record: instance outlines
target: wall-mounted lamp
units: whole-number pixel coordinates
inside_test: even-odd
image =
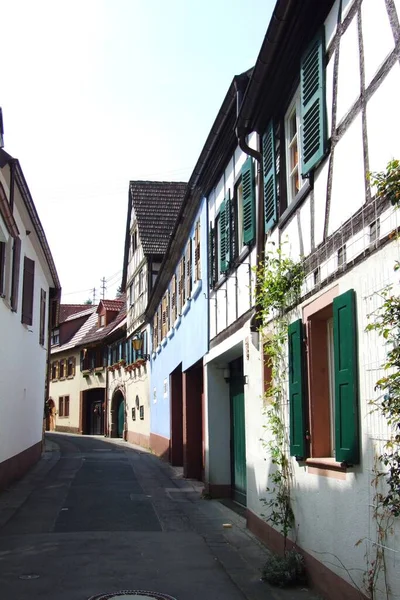
[[[143,342],[143,338],[140,336],[136,336],[138,337],[133,338],[132,342],[134,350],[137,351],[138,351],[142,350]],[[150,357],[148,354],[142,356],[145,360],[149,360],[151,358]]]
[[[223,371],[223,375],[226,382],[227,383],[229,383],[230,379],[230,370],[229,368],[225,368]]]

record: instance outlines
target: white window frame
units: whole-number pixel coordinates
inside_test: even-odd
[[[301,171],[302,158],[301,151],[301,109],[300,86],[296,92],[292,100],[286,113],[284,122],[285,130],[285,143],[286,165],[287,198],[287,207],[291,204],[306,182],[306,179],[302,178]],[[291,149],[295,140],[297,143],[297,154],[298,158],[297,165],[290,173],[289,170]],[[296,134],[291,139],[290,134],[290,120],[295,110],[296,114]],[[292,179],[297,169],[299,180],[299,189],[297,193],[294,193],[292,186]]]

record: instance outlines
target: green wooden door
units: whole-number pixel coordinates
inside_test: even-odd
[[[241,504],[246,505],[246,459],[245,426],[244,392],[243,371],[243,360],[240,358],[230,364],[230,391],[231,413],[231,455],[232,477],[232,494],[234,499]]]
[[[121,400],[118,410],[118,437],[123,437],[124,430],[125,416],[125,404],[124,400]]]

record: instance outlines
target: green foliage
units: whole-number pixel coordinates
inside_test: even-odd
[[[380,398],[373,402],[374,409],[379,411],[386,420],[391,429],[392,435],[386,443],[383,451],[378,458],[385,468],[384,472],[379,475],[385,478],[388,490],[382,497],[382,505],[395,517],[400,517],[400,296],[392,294],[392,288],[388,287],[381,293],[383,297],[383,305],[369,317],[374,319],[367,327],[367,331],[375,330],[385,341],[388,348],[386,359],[382,366],[386,374],[376,382],[376,389],[382,392]],[[398,263],[394,268],[398,271]]]
[[[384,374],[376,383],[375,389],[381,392],[379,398],[370,402],[374,411],[378,411],[387,422],[391,433],[383,448],[376,452],[372,485],[374,490],[372,509],[376,528],[376,539],[371,551],[366,551],[367,570],[364,576],[364,586],[369,596],[373,600],[377,597],[377,589],[379,577],[383,575],[384,590],[385,598],[390,598],[390,590],[386,577],[385,547],[388,535],[393,533],[393,527],[394,519],[400,517],[400,296],[393,293],[392,287],[389,286],[379,293],[383,300],[382,305],[369,316],[371,322],[366,326],[366,331],[375,331],[384,340],[387,350],[385,362],[382,366]],[[397,169],[397,177],[400,181],[400,171],[398,161],[393,161],[392,166]],[[392,194],[400,192],[400,186],[395,193],[395,184],[391,181]],[[399,262],[395,262],[394,270],[399,271]],[[388,189],[382,183],[382,190]],[[360,539],[356,545],[364,541]]]
[[[262,308],[262,321],[264,325],[274,310],[281,313],[293,305],[299,297],[301,286],[304,280],[304,271],[302,263],[297,263],[285,255],[282,247],[274,248],[275,244],[271,242],[273,248],[267,252],[264,263],[256,270],[260,291],[257,301]]]
[[[93,303],[91,299],[90,298],[88,299],[83,303],[86,305],[92,305]]]
[[[286,587],[298,584],[304,585],[306,582],[306,575],[303,555],[294,550],[289,550],[283,557],[272,555],[262,570],[262,579],[273,585],[280,587]]]
[[[400,201],[400,160],[393,160],[388,163],[385,171],[380,172],[370,173],[368,177],[371,185],[376,186],[377,192],[377,198],[388,198],[393,205],[397,205]]]
[[[284,539],[284,548],[286,553],[286,543],[287,537],[295,522],[294,515],[291,505],[291,481],[292,475],[284,413],[287,402],[286,393],[287,365],[286,351],[288,324],[288,310],[299,300],[301,287],[304,279],[304,271],[301,263],[297,263],[284,255],[283,247],[275,248],[272,242],[272,249],[267,253],[264,263],[256,271],[258,282],[259,294],[256,300],[261,309],[260,321],[262,334],[268,323],[268,332],[265,337],[264,346],[264,360],[268,360],[271,376],[266,395],[269,405],[266,412],[268,439],[263,443],[271,457],[273,469],[269,476],[269,484],[266,489],[267,497],[261,499],[268,513],[263,517],[282,532]]]

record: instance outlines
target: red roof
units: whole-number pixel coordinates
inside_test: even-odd
[[[100,306],[103,306],[107,311],[111,311],[118,312],[124,307],[125,303],[125,299],[120,298],[122,299],[112,300],[108,300],[104,299],[99,301],[98,312],[100,308]]]
[[[59,323],[65,322],[64,321],[71,315],[83,311],[90,308],[90,305],[86,304],[60,304],[60,306]]]

